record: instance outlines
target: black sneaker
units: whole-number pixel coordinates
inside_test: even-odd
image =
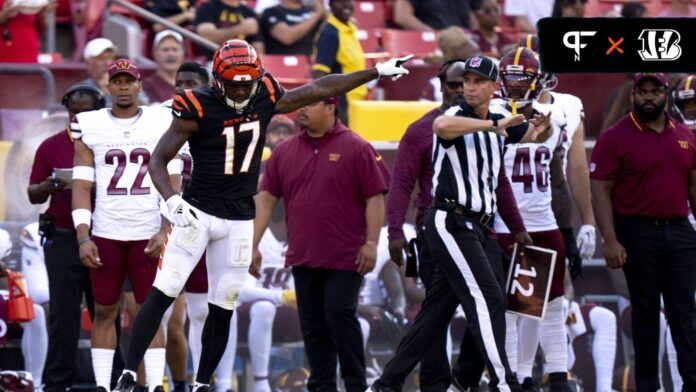
[[[102,387],[97,387],[95,390],[95,392],[108,392],[106,388]]]
[[[129,373],[125,373],[121,375],[121,376],[113,392],[133,392],[137,385],[137,384],[133,376]]]
[[[534,383],[533,379],[530,377],[525,377],[521,386],[523,391],[526,392],[536,392],[537,390]]]
[[[210,392],[210,387],[209,385],[205,385],[197,387],[197,388],[192,385],[190,387],[190,391],[193,392]]]
[[[549,374],[549,390],[556,392],[573,392],[568,382],[568,374],[565,372],[555,372]]]
[[[164,390],[163,386],[157,386],[154,390],[154,392],[164,392]]]

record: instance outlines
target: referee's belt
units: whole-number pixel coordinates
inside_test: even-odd
[[[487,226],[493,218],[493,214],[489,214],[481,212],[476,212],[469,209],[459,204],[454,200],[442,198],[435,198],[434,203],[435,208],[463,216],[475,222],[477,222],[484,226]]]

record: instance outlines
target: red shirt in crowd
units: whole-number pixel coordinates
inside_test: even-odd
[[[142,83],[143,89],[148,98],[150,103],[163,102],[172,99],[175,92],[175,87],[163,79],[155,73],[143,79]]]
[[[658,133],[640,120],[635,113],[631,112],[616,123],[600,136],[592,153],[590,168],[590,178],[594,180],[613,181],[612,203],[614,211],[619,215],[661,219],[686,218],[689,212],[687,201],[688,195],[688,180],[690,172],[696,169],[696,141],[691,130],[685,125],[667,115],[667,121],[662,132]]]
[[[356,271],[357,267],[356,260],[359,250],[366,241],[366,199],[387,191],[390,174],[382,158],[369,143],[337,121],[336,125],[322,138],[313,139],[303,130],[277,146],[267,163],[260,189],[284,200],[288,233],[288,250],[286,254],[286,266],[297,266]]]
[[[39,184],[52,175],[56,168],[73,168],[74,145],[72,140],[69,135],[68,130],[64,130],[56,134],[45,139],[37,149],[30,177],[30,185]],[[50,198],[49,207],[46,213],[50,214],[53,218],[55,226],[67,229],[73,229],[74,225],[72,220],[71,213],[72,209],[71,204],[72,195],[70,189],[65,189],[53,194]]]
[[[40,14],[32,15],[27,15],[19,13],[4,24],[0,26],[0,62],[17,63],[37,63],[40,48],[40,44],[37,25]],[[0,0],[0,9],[4,6],[6,0]],[[4,39],[8,33],[9,40]]]
[[[432,184],[433,170],[432,166],[433,134],[433,122],[442,112],[438,107],[427,113],[418,120],[410,125],[399,143],[395,158],[387,204],[388,236],[390,241],[405,238],[403,228],[405,217],[416,182],[418,182],[418,193],[416,201],[416,227],[422,227],[424,211],[432,204]],[[505,172],[505,165],[501,165],[496,192],[498,212],[513,233],[526,231]]]

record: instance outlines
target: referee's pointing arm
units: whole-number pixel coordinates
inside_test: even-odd
[[[452,116],[445,114],[436,118],[433,124],[434,132],[441,138],[447,140],[451,140],[463,135],[481,131],[483,130],[493,132],[504,137],[508,136],[504,129],[521,124],[525,121],[524,115],[519,114],[497,120],[485,120],[468,117]]]

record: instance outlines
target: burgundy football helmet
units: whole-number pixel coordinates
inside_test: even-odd
[[[681,121],[694,131],[696,131],[696,74],[693,74],[686,77],[679,82],[672,92],[672,96],[674,104],[674,110]]]
[[[499,66],[499,70],[501,83],[501,97],[506,100],[514,100],[519,108],[524,106],[537,99],[543,87],[539,84],[541,77],[539,60],[537,54],[530,49],[520,47],[510,51],[501,58]]]
[[[517,47],[521,47],[525,48],[530,49],[539,54],[540,50],[539,39],[537,35],[533,34],[528,34],[518,40]],[[554,74],[541,72],[541,77],[539,83],[542,87],[543,90],[552,91],[558,84],[558,79]]]

